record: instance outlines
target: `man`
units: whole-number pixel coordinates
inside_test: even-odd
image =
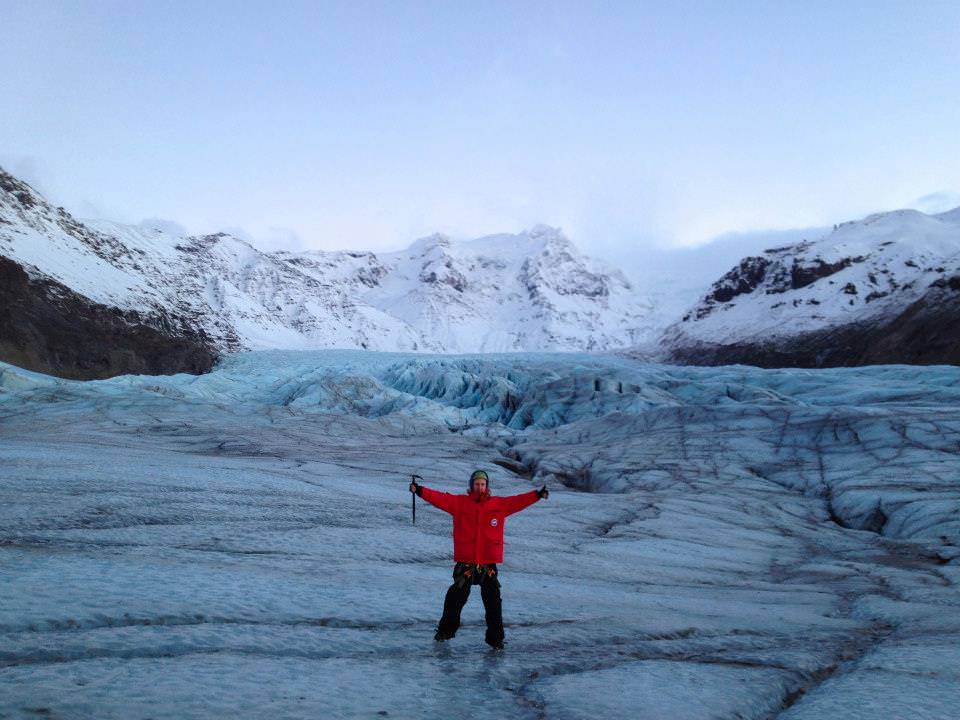
[[[541,489],[506,497],[494,497],[490,494],[488,473],[478,469],[470,476],[468,494],[458,495],[437,491],[412,482],[408,489],[435,506],[453,515],[454,559],[456,564],[453,573],[454,582],[446,592],[443,613],[434,638],[439,642],[453,638],[459,627],[461,611],[469,596],[472,585],[479,585],[485,610],[487,628],[485,641],[495,649],[502,650],[504,646],[501,598],[497,564],[502,562],[504,525],[506,517],[527,507],[540,499],[548,498],[549,493],[545,484]]]

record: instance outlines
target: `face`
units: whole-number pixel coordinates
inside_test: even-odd
[[[486,491],[487,487],[487,480],[484,478],[478,478],[473,481],[473,490],[482,494]]]

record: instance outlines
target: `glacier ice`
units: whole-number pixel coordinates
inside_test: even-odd
[[[395,353],[271,351],[230,356],[208,376],[126,376],[91,382],[65,381],[0,364],[0,716],[192,718],[236,716],[550,717],[814,718],[949,717],[960,698],[958,592],[960,368],[895,366],[813,371],[670,367],[610,355],[554,354],[435,356]],[[484,651],[482,607],[476,598],[464,608],[464,627],[453,642],[435,648],[431,637],[452,566],[449,516],[423,506],[411,525],[408,474],[421,474],[428,485],[459,492],[474,467],[488,469],[495,493],[517,493],[547,482],[552,496],[511,519],[502,574],[508,649],[502,657]],[[483,693],[482,706],[462,704],[464,686]]]

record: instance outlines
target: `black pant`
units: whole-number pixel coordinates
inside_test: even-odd
[[[450,637],[454,636],[460,625],[461,610],[469,598],[472,585],[479,585],[485,610],[487,630],[485,638],[488,643],[503,641],[504,637],[500,588],[496,564],[478,565],[458,562],[453,571],[454,582],[447,591],[445,596],[443,614],[438,626],[438,631]]]

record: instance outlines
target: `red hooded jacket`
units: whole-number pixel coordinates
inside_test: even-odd
[[[512,496],[503,497],[493,496],[489,493],[451,494],[422,487],[422,498],[453,516],[454,561],[478,564],[502,563],[503,559],[503,542],[505,519],[510,515],[526,508],[540,499],[536,490]]]

